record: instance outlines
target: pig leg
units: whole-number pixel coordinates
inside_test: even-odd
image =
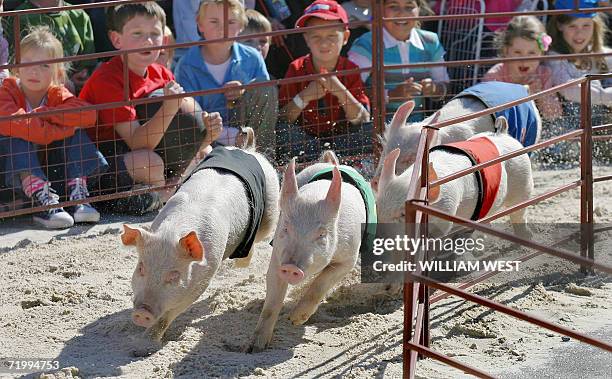
[[[253,246],[246,257],[234,259],[234,267],[239,268],[247,268],[250,264],[252,257],[254,253],[254,246]]]
[[[307,291],[300,300],[292,312],[289,318],[294,325],[300,325],[306,322],[315,312],[329,290],[347,274],[348,274],[354,265],[354,260],[336,263],[332,261],[312,282]]]
[[[247,348],[247,352],[255,353],[263,351],[272,339],[274,327],[278,319],[279,314],[282,308],[284,299],[286,295],[288,287],[288,283],[280,278],[278,274],[279,266],[278,260],[272,257],[267,274],[266,281],[266,297],[261,314],[258,321],[250,346]]]
[[[146,330],[145,335],[154,341],[161,341],[162,338],[167,330],[174,320],[182,311],[174,309],[168,311],[159,318],[153,326]]]
[[[534,186],[529,158],[526,156],[520,156],[509,161],[507,166],[508,174],[512,179],[508,184],[508,192],[504,204],[507,207],[523,202],[531,198]],[[524,208],[509,215],[515,234],[523,238],[531,239],[532,234],[527,226],[527,218],[526,216],[527,210]]]

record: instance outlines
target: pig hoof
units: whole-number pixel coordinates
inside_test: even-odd
[[[260,353],[264,351],[266,347],[266,343],[261,343],[261,341],[251,342],[247,347],[246,346],[245,353],[252,354]]]
[[[291,321],[293,325],[298,326],[304,324],[310,317],[314,312],[309,312],[296,310],[289,316],[289,320]]]

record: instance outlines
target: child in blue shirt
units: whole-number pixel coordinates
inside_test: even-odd
[[[446,85],[449,81],[449,76],[445,67],[428,67],[426,68],[413,68],[397,70],[386,70],[384,76],[385,85],[386,111],[392,114],[404,101],[413,100],[417,103],[414,111],[409,121],[422,121],[424,114],[418,110],[424,110],[424,97],[440,98],[446,96]],[[384,21],[383,37],[384,45],[384,66],[414,63],[433,62],[443,62],[444,50],[436,34],[420,29],[418,22],[411,20],[405,21]],[[422,8],[427,9],[427,2],[423,0],[384,0],[384,17],[388,18],[405,17],[417,17]],[[368,32],[355,41],[348,54],[349,59],[362,68],[368,68],[372,66],[372,33]],[[372,87],[370,72],[363,72],[362,77],[367,87]]]
[[[179,62],[175,70],[176,79],[187,92],[223,88],[227,88],[227,92],[195,97],[196,101],[203,107],[211,112],[220,112],[224,123],[224,129],[217,142],[235,146],[241,127],[252,127],[257,136],[270,134],[263,132],[264,128],[273,128],[276,123],[278,103],[277,89],[273,86],[256,88],[248,91],[229,88],[270,79],[262,55],[252,47],[230,41],[191,47]],[[198,28],[204,40],[211,40],[223,38],[224,32],[224,0],[202,0],[197,17]],[[228,0],[228,37],[237,37],[247,23],[245,10],[240,0]],[[265,146],[269,141],[263,141],[259,138],[259,146]]]

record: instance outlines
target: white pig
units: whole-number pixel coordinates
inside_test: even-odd
[[[484,102],[473,96],[460,94],[445,105],[433,115],[420,122],[409,124],[405,124],[416,104],[412,101],[408,101],[399,107],[381,139],[382,147],[382,153],[371,186],[377,191],[380,174],[385,157],[394,149],[399,148],[400,154],[396,164],[396,173],[404,172],[414,162],[422,127],[428,125],[477,112],[489,108]],[[430,146],[466,140],[478,133],[495,131],[495,122],[492,116],[488,115],[482,117],[447,126],[440,129]],[[539,142],[541,131],[541,118],[534,102],[531,101],[511,108],[507,112],[511,115],[521,114],[515,118],[525,121],[526,125],[510,125],[509,130],[515,133],[514,137],[520,140],[526,146]],[[503,82],[485,82],[469,88],[465,92],[473,90],[481,90],[487,96],[498,91],[508,91],[512,93],[490,104],[495,105],[520,98],[529,95],[522,86]],[[536,128],[533,132],[534,138],[526,138],[521,132],[521,128]],[[520,111],[530,112],[529,117],[525,117]]]
[[[273,251],[266,278],[266,299],[252,340],[247,350],[251,352],[261,352],[271,341],[274,327],[280,313],[289,284],[296,285],[314,277],[306,291],[289,316],[294,325],[300,325],[307,321],[315,312],[329,290],[351,270],[357,261],[361,242],[361,224],[366,222],[366,206],[359,190],[348,182],[343,183],[335,155],[330,152],[326,152],[323,159],[328,163],[317,163],[303,170],[296,178],[295,171],[295,160],[291,161],[285,172],[280,198],[281,213],[273,242]],[[316,172],[334,166],[332,180],[318,180],[308,183]]]
[[[379,190],[376,196],[379,223],[405,222],[404,205],[408,195],[408,188],[414,165],[410,167],[398,176],[396,172],[396,162],[399,155],[399,149],[394,149],[385,159],[380,177]],[[503,206],[509,207],[530,198],[533,190],[533,181],[530,160],[526,153],[501,163],[501,181],[493,203],[487,215],[495,213]],[[475,211],[479,194],[476,172],[454,180],[435,188],[430,189],[429,196],[430,206],[449,214],[470,219]],[[429,181],[472,167],[472,162],[465,154],[443,150],[435,150],[430,153]],[[500,156],[523,148],[520,142],[507,134],[507,123],[504,117],[499,117],[496,125],[498,133],[483,133],[473,137],[472,139],[484,136],[494,143]],[[526,225],[526,210],[522,209],[511,214],[510,218],[517,234],[525,236],[529,235]],[[443,235],[448,233],[452,227],[452,223],[432,217],[435,228]]]
[[[137,247],[139,260],[132,278],[132,288],[134,293],[132,318],[134,323],[147,328],[146,335],[154,341],[160,341],[172,321],[198,299],[208,286],[219,267],[222,260],[228,258],[243,241],[251,216],[250,204],[245,185],[234,173],[213,168],[203,168],[192,175],[180,188],[159,213],[149,229],[130,227],[124,224],[124,232],[121,237],[124,244]],[[254,240],[259,241],[271,234],[278,218],[279,183],[276,171],[264,157],[254,151],[254,143],[246,150],[223,147],[235,155],[237,150],[255,158],[249,162],[260,165],[265,178],[264,205],[263,216]],[[252,253],[252,248],[247,258],[242,258],[242,264],[247,265]]]

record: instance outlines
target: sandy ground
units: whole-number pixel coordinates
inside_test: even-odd
[[[399,298],[371,297],[355,270],[328,299],[306,325],[295,327],[286,320],[292,300],[288,300],[276,328],[272,347],[263,353],[250,355],[241,352],[255,326],[265,295],[265,274],[271,250],[267,243],[258,244],[255,258],[248,269],[234,269],[227,261],[204,295],[169,328],[163,348],[149,356],[141,357],[135,355],[135,337],[143,331],[130,322],[131,294],[130,279],[136,264],[136,254],[120,245],[118,219],[94,228],[52,234],[19,232],[3,220],[0,258],[0,358],[34,358],[58,360],[61,370],[49,370],[45,378],[86,377],[166,378],[237,377],[346,377],[350,378],[401,377],[402,304]],[[432,348],[500,377],[520,377],[520,372],[531,373],[525,377],[555,377],[550,367],[574,352],[588,354],[595,367],[590,378],[612,372],[608,355],[574,340],[564,341],[560,335],[449,296],[432,307]],[[474,292],[544,318],[552,322],[610,341],[612,326],[612,280],[604,275],[582,276],[575,265],[543,255],[527,263],[521,275],[492,279],[475,287]],[[531,222],[578,222],[580,191],[575,190],[531,208]],[[612,223],[612,182],[595,184],[595,220],[599,223]],[[536,192],[540,193],[578,178],[578,170],[535,172]],[[463,377],[462,373],[428,359],[418,363],[417,376],[425,378]],[[612,234],[608,233],[597,241],[598,257],[610,264]],[[612,167],[596,169],[596,175],[612,174]],[[576,251],[576,244],[565,247]],[[15,374],[0,374],[12,378]]]

